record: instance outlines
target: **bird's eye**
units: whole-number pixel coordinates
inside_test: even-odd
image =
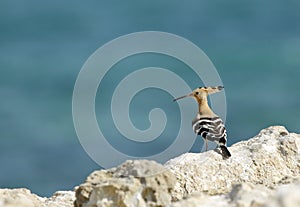
[[[196,95],[200,94],[198,93],[200,92],[195,92]]]

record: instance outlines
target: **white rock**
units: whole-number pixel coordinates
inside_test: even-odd
[[[203,153],[187,153],[169,161],[164,165],[177,177],[173,198],[178,200],[194,192],[204,192],[213,195],[224,194],[230,191],[233,185],[243,183],[262,184],[267,187],[273,187],[287,177],[294,177],[300,175],[300,136],[292,133],[290,135],[285,128],[280,126],[274,126],[263,130],[255,137],[247,141],[242,141],[228,148],[233,155],[229,159],[223,160],[221,155],[214,150]]]
[[[220,196],[211,196],[201,193],[197,193],[191,195],[186,198],[176,202],[173,202],[169,207],[211,207],[215,206],[220,207],[230,207],[234,205],[229,204],[229,199],[222,195]]]
[[[95,171],[89,176],[84,184],[80,185],[76,192],[76,198],[75,207],[111,207],[115,206],[130,207],[165,206],[171,204],[171,192],[174,187],[176,178],[163,166],[153,161],[145,160],[135,160],[133,161],[127,161],[118,167],[108,170]]]
[[[300,207],[300,182],[284,185],[272,190],[262,185],[246,184],[247,183],[235,185],[231,191],[227,194],[211,196],[207,194],[201,193],[193,194],[184,199],[177,202],[173,202],[169,207],[209,207],[213,206],[224,207]]]
[[[274,126],[263,130],[254,138],[235,144],[229,148],[232,154],[231,158],[224,160],[217,150],[194,154],[189,152],[169,161],[163,166],[153,161],[143,160],[127,161],[118,167],[107,170],[94,171],[83,184],[76,188],[75,192],[69,191],[58,191],[49,198],[42,198],[25,189],[0,189],[0,207],[120,207],[196,207],[200,206],[243,207],[300,207],[300,135],[288,132],[284,127]]]
[[[28,189],[21,188],[19,189],[0,189],[0,207],[74,207],[75,193],[71,191],[60,191],[55,193],[52,197],[48,198],[42,198],[30,192]]]
[[[21,188],[19,189],[0,189],[0,207],[37,207],[37,206],[41,207],[45,207],[44,202],[43,204],[43,199],[34,194],[33,194],[27,189]]]
[[[271,196],[269,200],[267,200],[263,206],[266,207],[299,207],[300,205],[300,182],[298,182],[296,183],[290,184],[281,186],[277,189],[275,193]]]
[[[71,191],[56,191],[52,196],[52,197],[45,199],[45,201],[44,202],[47,207],[74,207],[75,196],[75,192]]]
[[[229,199],[230,197],[229,204],[231,204],[237,207],[245,207],[260,206],[264,204],[266,200],[268,200],[272,192],[272,190],[271,190],[266,187],[262,185],[256,185],[248,183],[248,184],[244,183],[242,184],[234,185],[231,191],[228,195]]]

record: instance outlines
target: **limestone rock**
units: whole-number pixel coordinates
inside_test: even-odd
[[[165,168],[161,165],[153,161],[143,160],[137,160],[133,161],[127,161],[118,167],[107,170],[96,171],[89,176],[84,184],[80,185],[76,192],[76,196],[75,207],[84,207],[107,206],[111,207],[116,206],[126,207],[137,206],[144,207],[151,206],[168,206],[171,202],[171,192],[174,186],[176,180],[173,174],[172,174]]]
[[[19,189],[0,189],[0,207],[71,207],[75,206],[73,205],[75,198],[75,193],[71,191],[59,191],[53,194],[53,196],[49,198],[43,198],[36,195],[30,192],[28,189],[21,188]]]
[[[222,195],[210,196],[206,194],[202,193],[197,193],[190,195],[186,198],[183,199],[179,201],[174,202],[169,206],[167,207],[211,207],[215,206],[220,207],[231,207],[230,203],[229,205],[229,200],[224,196]]]
[[[49,198],[42,198],[25,189],[0,189],[0,207],[121,207],[198,207],[202,206],[241,207],[300,207],[300,135],[288,132],[284,127],[274,126],[263,130],[256,136],[246,141],[242,141],[229,147],[233,157],[224,160],[217,150],[203,153],[186,153],[167,162],[164,166],[153,161],[143,160],[127,161],[118,167],[106,170],[95,171],[87,178],[86,182],[77,187],[74,192],[70,191],[58,191]]]
[[[262,206],[269,198],[272,193],[273,193],[272,190],[262,185],[258,184],[256,185],[248,183],[249,184],[245,183],[241,184],[234,185],[231,191],[227,196],[229,198],[229,202],[227,202],[233,206],[240,207],[255,207]]]
[[[263,130],[255,137],[246,141],[242,141],[228,148],[233,155],[229,159],[223,160],[221,155],[214,151],[210,151],[203,153],[187,153],[169,161],[164,165],[176,176],[177,181],[173,195],[174,199],[179,200],[188,195],[194,192],[204,192],[210,195],[226,194],[231,191],[233,185],[242,183],[261,184],[267,187],[273,187],[285,181],[286,177],[296,177],[300,175],[300,135],[289,133],[283,126],[274,126]]]
[[[74,207],[75,195],[76,194],[72,191],[58,191],[51,195],[53,196],[44,200],[44,204],[48,207]]]
[[[0,189],[0,207],[45,207],[44,202],[43,204],[43,199],[34,194],[33,194],[27,189],[22,188],[18,189]]]
[[[286,185],[283,185],[278,188],[274,194],[270,197],[268,201],[267,200],[263,206],[264,207],[299,207],[300,205],[300,183],[298,180],[298,182]]]
[[[209,207],[213,206],[224,207],[296,207],[300,206],[300,182],[283,185],[275,189],[270,189],[262,185],[258,184],[256,185],[248,183],[240,184],[233,186],[232,190],[227,194],[210,196],[210,195],[203,193],[198,193],[189,195],[188,197],[176,202],[172,203],[169,207]]]

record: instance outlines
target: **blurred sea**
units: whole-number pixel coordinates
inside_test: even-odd
[[[271,125],[285,125],[288,130],[299,133],[300,101],[299,85],[300,69],[300,1],[293,0],[287,1],[266,0],[238,1],[189,1],[183,2],[178,0],[170,1],[94,1],[37,1],[31,0],[25,1],[5,0],[0,2],[0,156],[0,188],[25,187],[42,196],[48,196],[57,190],[70,189],[82,182],[88,174],[99,167],[85,152],[77,139],[72,120],[72,96],[75,80],[86,59],[98,48],[110,40],[129,33],[148,30],[161,31],[177,34],[193,42],[205,52],[214,64],[225,86],[227,102],[227,119],[226,123],[230,145],[240,140],[247,139],[257,134],[259,130]],[[144,96],[140,96],[134,106],[143,113],[140,107],[149,102]],[[146,128],[148,124],[137,118],[132,120],[141,128]],[[157,94],[154,90],[153,95],[163,98],[164,94]],[[142,118],[146,119],[148,114],[143,114]],[[151,99],[153,104],[158,99]],[[193,83],[197,88],[199,83]],[[194,147],[192,151],[198,151]]]

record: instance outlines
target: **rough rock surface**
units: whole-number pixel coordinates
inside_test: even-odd
[[[182,206],[186,207],[211,206],[248,207],[300,207],[300,135],[288,132],[284,127],[274,126],[263,130],[254,138],[238,143],[228,148],[232,154],[231,158],[224,160],[217,151],[210,151],[203,153],[186,153],[167,162],[164,166],[153,161],[143,160],[127,161],[118,167],[106,170],[94,171],[85,182],[75,189],[75,192],[69,191],[58,191],[50,198],[41,198],[26,189],[0,189],[0,207],[130,207],[177,207]]]
[[[39,206],[43,207],[43,199],[34,194],[32,194],[29,190],[22,188],[18,189],[0,189],[0,207],[32,207]]]
[[[242,141],[228,148],[232,154],[231,158],[223,160],[220,154],[213,151],[195,154],[191,153],[184,154],[167,162],[165,165],[177,178],[177,182],[174,191],[173,197],[178,200],[194,192],[204,192],[210,195],[224,194],[230,192],[233,185],[243,183],[261,184],[267,187],[274,187],[279,184],[286,182],[287,178],[299,177],[300,173],[300,136],[293,133],[289,133],[284,127],[278,126],[274,126],[263,130],[255,137],[247,141]]]
[[[218,195],[210,196],[207,194],[202,193],[198,193],[188,196],[188,197],[177,202],[172,203],[169,207],[209,207],[213,206],[224,207],[300,207],[300,182],[297,183],[287,184],[280,186],[276,189],[272,190],[262,185],[246,184],[246,183],[235,185],[229,193],[222,195]]]
[[[0,189],[0,207],[71,207],[75,206],[73,205],[75,198],[75,193],[71,191],[59,191],[53,194],[53,196],[49,198],[43,198],[36,195],[32,193],[27,189],[21,188],[17,189]]]
[[[143,207],[150,206],[166,206],[171,204],[171,192],[174,187],[176,179],[173,174],[172,174],[161,165],[153,161],[143,160],[136,160],[134,161],[128,161],[119,166],[119,167],[108,170],[95,171],[87,178],[86,182],[78,187],[76,191],[76,195],[77,199],[75,203],[75,207],[94,207],[99,206],[103,207],[118,206],[122,207],[133,206],[139,206]]]
[[[44,203],[46,207],[74,207],[75,196],[75,192],[71,191],[56,191],[52,196],[52,197],[44,199]]]

